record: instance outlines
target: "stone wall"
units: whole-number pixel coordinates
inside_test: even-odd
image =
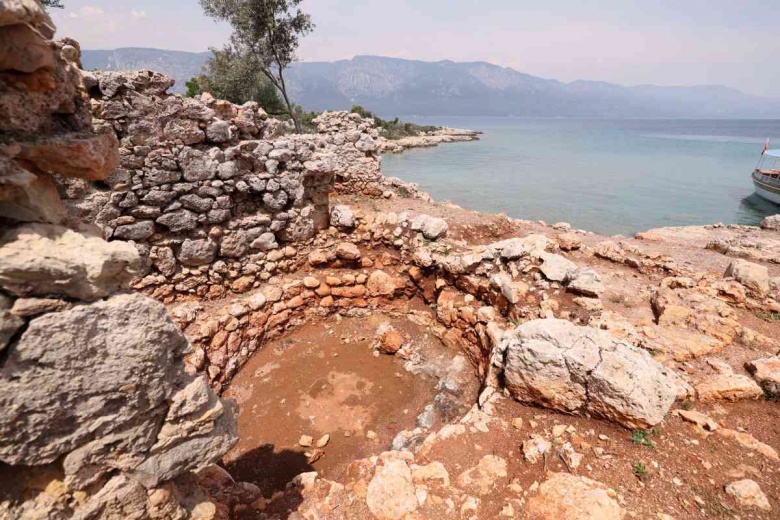
[[[96,131],[117,136],[121,162],[108,178],[99,182],[62,182],[61,190],[67,195],[70,212],[84,221],[97,224],[106,239],[129,241],[137,247],[144,264],[135,287],[166,301],[185,294],[210,299],[223,297],[231,292],[242,293],[275,274],[296,268],[297,247],[328,226],[328,193],[336,189],[382,195],[380,164],[372,121],[351,113],[325,113],[315,120],[320,133],[312,135],[283,135],[284,124],[269,117],[255,102],[237,106],[205,94],[194,100],[166,94],[173,80],[150,70],[131,73],[99,72],[85,74]]]
[[[66,41],[53,42],[54,25],[36,0],[13,0],[0,3],[0,410],[0,518],[211,518],[218,508],[196,484],[192,472],[220,458],[236,440],[233,403],[220,401],[202,378],[186,374],[183,361],[190,345],[159,302],[138,294],[122,293],[141,270],[141,260],[135,246],[122,241],[108,242],[68,216],[55,185],[67,191],[95,182],[105,182],[118,163],[116,132],[92,130],[89,98],[78,67],[78,48]]]

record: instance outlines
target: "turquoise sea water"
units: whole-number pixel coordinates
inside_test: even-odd
[[[480,130],[485,133],[478,142],[447,144],[436,148],[411,150],[399,155],[384,155],[383,173],[417,183],[438,201],[449,200],[464,207],[490,213],[504,212],[513,217],[552,222],[567,221],[576,227],[606,234],[628,234],[657,227],[718,223],[758,224],[765,215],[780,213],[780,207],[754,196],[750,176],[766,139],[772,137],[773,147],[780,147],[780,120],[617,120],[533,119],[448,117],[444,118],[403,118],[417,122]]]

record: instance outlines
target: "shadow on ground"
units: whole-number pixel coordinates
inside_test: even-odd
[[[274,494],[280,491],[285,491],[287,485],[293,478],[301,473],[315,471],[303,453],[290,450],[275,451],[275,446],[271,444],[266,444],[249,451],[230,463],[225,465],[226,469],[237,482],[249,482],[258,486],[266,499],[270,499]],[[303,498],[297,492],[286,495],[283,500],[275,500],[272,506],[274,512],[280,515],[282,519],[288,518],[289,514],[296,511]],[[242,520],[254,518],[248,510],[249,515],[241,515]]]

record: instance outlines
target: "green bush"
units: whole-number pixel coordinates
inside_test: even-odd
[[[440,127],[433,126],[419,125],[412,123],[400,121],[397,117],[391,121],[383,119],[359,105],[355,105],[351,108],[351,112],[356,113],[365,118],[373,118],[377,127],[380,131],[381,135],[390,140],[397,140],[405,137],[418,136],[428,132],[439,130]]]

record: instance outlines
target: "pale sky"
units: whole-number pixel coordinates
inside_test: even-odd
[[[628,85],[648,83],[668,85],[723,84],[755,94],[780,97],[780,28],[780,0],[361,0],[304,0],[303,6],[318,27],[302,43],[298,56],[305,61],[330,61],[368,54],[425,60],[486,61],[542,77],[568,81],[579,79],[599,80]],[[63,0],[66,8],[52,12],[60,36],[74,36],[85,49],[109,49],[132,46],[203,52],[211,46],[220,46],[226,41],[231,29],[204,16],[197,0]]]

